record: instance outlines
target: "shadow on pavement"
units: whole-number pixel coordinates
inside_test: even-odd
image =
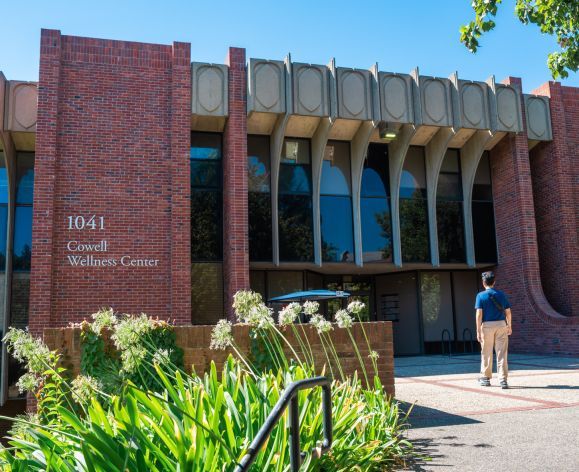
[[[482,423],[480,421],[463,416],[453,414],[440,410],[419,405],[413,405],[407,402],[400,402],[401,411],[407,412],[411,410],[407,420],[411,429],[415,429],[436,426],[460,425]]]

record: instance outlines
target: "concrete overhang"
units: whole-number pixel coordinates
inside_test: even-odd
[[[38,88],[36,82],[27,82],[10,80],[6,80],[3,74],[0,71],[0,130],[10,134],[15,146],[16,150],[25,151],[34,151],[37,116]]]
[[[529,149],[531,149],[540,142],[545,141],[549,141],[553,140],[549,102],[548,97],[536,95],[524,94],[523,96],[524,100],[526,121],[527,129],[526,129],[529,142]]]

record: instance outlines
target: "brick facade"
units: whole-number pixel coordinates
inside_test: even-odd
[[[579,355],[579,317],[566,317],[555,311],[546,299],[541,282],[540,266],[532,182],[527,135],[523,132],[518,134],[508,134],[491,152],[491,167],[499,259],[497,269],[497,287],[505,289],[513,306],[513,335],[511,339],[512,351],[521,352]],[[507,82],[521,89],[521,80],[517,78],[508,78]]]
[[[247,78],[245,49],[235,48],[230,48],[226,61],[229,68],[229,115],[224,134],[223,179],[223,222],[224,232],[223,261],[225,312],[228,318],[234,319],[232,304],[233,295],[239,290],[250,288],[249,279],[248,216],[247,140]]]
[[[62,326],[81,319],[105,304],[124,312],[144,312],[183,324],[190,322],[190,202],[189,165],[191,97],[190,46],[181,42],[168,46],[61,36],[59,31],[42,30],[41,49],[34,202],[32,275],[30,301],[30,330],[37,334],[47,327]],[[76,253],[68,245],[73,240],[80,244],[96,244],[106,240],[106,252],[92,252],[95,259],[114,259],[117,265],[73,266],[68,259]],[[97,229],[69,229],[69,217],[82,216],[87,220],[96,215]],[[122,256],[150,261],[151,266],[122,266]],[[99,229],[101,215],[104,219],[104,230]]]
[[[193,367],[197,373],[207,372],[212,359],[219,368],[230,352],[210,350],[209,347],[213,326],[176,326],[176,344],[184,350],[184,366],[188,371]],[[371,346],[379,355],[377,362],[380,378],[386,390],[390,395],[394,395],[394,376],[392,322],[373,322],[365,324],[366,335]],[[53,328],[44,330],[44,339],[50,349],[59,351],[63,354],[62,363],[75,375],[80,372],[81,347],[80,328]],[[352,347],[352,343],[346,331],[336,328],[332,333],[332,339],[345,375],[351,375],[357,370],[360,377],[360,364]],[[303,327],[313,351],[316,365],[322,367],[327,361],[320,343],[320,339],[313,326],[307,325]],[[360,350],[361,355],[365,362],[365,367],[368,373],[374,372],[368,356],[369,352],[364,334],[357,323],[353,324],[352,333]],[[250,353],[249,326],[235,325],[233,332],[238,350],[246,356]],[[292,332],[288,330],[284,334],[299,353],[298,344],[294,339]],[[292,355],[288,352],[288,358]]]
[[[578,191],[577,161],[579,157],[579,118],[577,110],[577,103],[573,104],[572,98],[564,97],[564,89],[568,89],[570,97],[578,90],[562,86],[558,83],[548,82],[533,93],[550,97],[550,107],[553,135],[553,141],[540,143],[530,153],[530,164],[532,179],[542,285],[546,296],[553,307],[560,313],[567,316],[579,316],[579,266],[571,254],[579,254],[577,217]]]

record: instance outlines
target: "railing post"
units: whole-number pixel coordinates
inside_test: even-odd
[[[289,409],[290,437],[290,456],[291,472],[298,472],[301,464],[300,444],[299,429],[299,416],[298,395],[297,394],[291,398]]]

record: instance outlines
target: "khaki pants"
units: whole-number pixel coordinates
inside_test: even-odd
[[[488,378],[492,378],[493,358],[493,347],[496,352],[497,358],[497,367],[500,381],[507,380],[508,374],[508,364],[507,360],[508,352],[508,329],[505,321],[494,321],[490,322],[483,322],[482,327],[481,366],[481,375]]]

